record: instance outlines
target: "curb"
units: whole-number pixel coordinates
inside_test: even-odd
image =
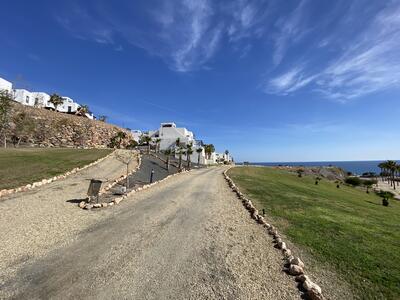
[[[114,198],[111,202],[107,203],[100,203],[92,204],[88,203],[85,201],[79,202],[78,206],[83,209],[90,210],[96,208],[103,208],[113,206],[118,204],[122,201],[136,193],[149,188],[162,182],[163,182],[172,177],[178,176],[185,173],[188,173],[192,170],[183,170],[181,172],[169,175],[166,177],[158,181],[156,181],[152,183],[144,185],[135,189],[120,197]]]
[[[93,166],[99,163],[114,154],[115,150],[109,154],[89,164],[79,168],[75,168],[63,174],[58,175],[51,178],[40,180],[42,181],[35,182],[31,184],[27,184],[27,185],[12,189],[6,189],[0,190],[0,198],[7,195],[15,194],[19,192],[22,192],[32,190],[37,187],[40,187],[58,180],[67,178],[69,176],[83,170]]]
[[[249,199],[245,197],[245,196],[234,183],[232,179],[227,174],[227,172],[231,167],[223,172],[223,174],[229,186],[241,201],[244,207],[250,212],[251,218],[266,229],[269,235],[273,237],[276,248],[281,250],[286,263],[284,269],[289,275],[296,276],[295,279],[299,284],[299,288],[305,292],[307,299],[316,300],[322,300],[324,299],[321,288],[316,284],[310,280],[308,276],[304,274],[305,265],[301,259],[292,255],[292,251],[288,248],[286,243],[282,239],[276,228],[274,226],[267,223],[263,216],[259,215],[258,211]]]

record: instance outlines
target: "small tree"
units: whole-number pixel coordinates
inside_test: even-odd
[[[143,136],[142,139],[142,141],[147,144],[148,148],[147,151],[149,155],[150,153],[151,148],[151,144],[152,138],[151,137],[146,135],[147,136]]]
[[[193,154],[192,145],[193,144],[189,144],[188,143],[186,152],[187,162],[187,168],[190,169],[191,163],[191,154]]]
[[[184,153],[184,151],[182,147],[180,147],[178,148],[179,160],[179,170],[183,169],[182,168],[182,156]]]
[[[305,171],[303,170],[305,169],[298,169],[297,172],[299,178],[301,178],[303,175]]]
[[[382,205],[385,206],[389,206],[389,199],[392,199],[394,196],[394,194],[388,191],[384,191],[380,190],[382,191],[377,192],[377,196],[378,194],[381,198],[382,196]]]
[[[12,104],[11,105],[12,98],[11,94],[7,91],[6,90],[2,90],[1,92],[0,90],[0,134],[3,138],[4,149],[5,148],[7,147],[7,129],[9,128],[10,116],[11,112]]]
[[[118,150],[122,152],[115,152],[115,158],[122,163],[126,165],[126,177],[127,175],[126,182],[126,189],[129,189],[129,165],[133,159],[134,157],[134,152],[132,151],[128,151]]]
[[[363,184],[366,188],[366,193],[369,193],[369,189],[375,184],[378,182],[375,180],[365,180],[362,182]]]
[[[85,116],[87,112],[88,113],[89,113],[89,109],[88,105],[82,105],[78,108],[77,113],[77,114],[81,116]]]
[[[164,153],[166,156],[166,167],[168,171],[170,167],[170,156],[172,151],[169,149],[168,149],[164,151]]]
[[[158,138],[155,140],[156,148],[155,150],[157,154],[158,153],[160,149],[160,147],[161,139],[159,138]]]
[[[133,140],[130,140],[126,148],[129,149],[133,149],[138,146],[138,144],[135,140],[131,139]]]
[[[54,94],[51,95],[50,98],[49,102],[54,105],[56,112],[58,107],[58,106],[62,105],[64,103],[64,99],[60,96],[59,95],[54,93]]]
[[[27,140],[34,134],[35,130],[35,121],[27,114],[23,112],[22,112],[20,113],[19,113],[13,117],[13,123],[15,124],[14,131],[13,129],[14,133],[12,140],[14,147],[19,145],[22,140]]]
[[[316,177],[315,181],[315,185],[318,185],[319,183],[322,179],[322,178],[318,176],[319,177]]]
[[[345,183],[349,184],[355,187],[356,186],[360,186],[362,183],[361,179],[358,177],[349,177],[345,179]]]

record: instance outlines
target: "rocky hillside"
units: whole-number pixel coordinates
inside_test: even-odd
[[[122,147],[126,146],[132,137],[131,133],[127,130],[111,124],[95,120],[91,120],[84,117],[51,111],[41,108],[35,108],[22,105],[18,103],[13,103],[9,127],[7,137],[9,143],[20,141],[21,145],[48,147],[75,147],[104,148],[108,146],[112,138],[116,136],[118,132],[122,131],[126,134],[126,138],[120,143]]]

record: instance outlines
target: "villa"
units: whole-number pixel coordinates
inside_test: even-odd
[[[13,91],[12,87],[12,83],[2,78],[0,78],[0,91],[4,90],[8,92],[8,93],[12,93]]]
[[[50,95],[46,93],[42,92],[31,92],[25,89],[13,89],[12,83],[0,77],[0,91],[5,90],[13,95],[13,100],[20,103],[24,105],[55,110],[54,105],[50,101]],[[64,96],[62,105],[57,107],[57,111],[67,113],[75,114],[78,110],[81,105],[77,103],[72,99]],[[86,112],[85,116],[90,119],[95,119],[94,115],[90,112]]]

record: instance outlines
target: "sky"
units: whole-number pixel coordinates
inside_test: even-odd
[[[197,139],[214,144],[218,151],[230,150],[236,161],[268,162],[291,161],[315,161],[400,159],[400,1],[380,0],[269,0],[176,0],[172,1],[152,0],[89,0],[29,1],[3,1],[0,22],[0,77],[13,82],[16,87],[68,96],[81,104],[87,104],[96,115],[107,115],[109,122],[132,129],[153,130],[159,127],[159,123],[171,121],[194,132]]]

